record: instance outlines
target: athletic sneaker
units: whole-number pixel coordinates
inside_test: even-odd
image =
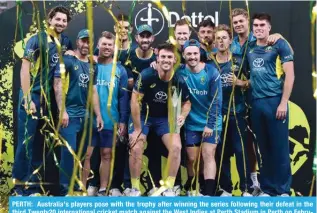
[[[270,197],[270,195],[266,193],[262,192],[257,196],[260,197]]]
[[[87,190],[88,196],[97,196],[98,191],[98,187],[92,186],[90,185]]]
[[[11,194],[10,192],[11,196],[18,196],[16,197],[25,196],[26,195],[24,191],[21,187],[14,187],[13,189],[12,187]]]
[[[114,188],[109,191],[109,196],[119,197],[123,195],[122,194],[121,192],[118,188]]]
[[[262,190],[257,186],[251,186],[253,187],[250,187],[254,189],[252,193],[252,196],[259,196],[262,192]]]
[[[131,188],[126,188],[122,193],[123,196],[129,196],[130,191],[131,193]]]
[[[173,187],[173,190],[175,194],[175,196],[180,196],[181,192],[181,186],[179,185],[177,185]]]
[[[221,193],[220,197],[232,197],[232,193],[230,193],[222,189],[222,193]]]
[[[187,191],[186,195],[187,193],[187,196],[202,196],[204,195],[199,192],[197,194],[196,190],[191,190],[193,191]]]
[[[39,193],[38,193],[33,193],[28,196],[30,197],[39,197],[43,195]]]
[[[176,195],[174,191],[172,190],[174,189],[169,189],[165,190],[162,194],[162,196],[171,197],[175,197]]]
[[[252,194],[251,194],[247,192],[243,192],[242,195],[242,197],[253,197]]]
[[[139,189],[132,188],[129,193],[128,196],[136,197],[141,196],[141,191],[137,190]]]
[[[107,196],[106,191],[107,190],[100,190],[102,191],[98,191],[97,196]]]

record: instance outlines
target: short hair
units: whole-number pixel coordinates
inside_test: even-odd
[[[103,31],[99,39],[100,41],[101,38],[105,38],[110,39],[115,41],[115,35],[112,33],[107,31]]]
[[[228,34],[230,39],[232,39],[232,34],[231,30],[229,26],[224,24],[222,24],[218,25],[215,29],[215,33],[219,31],[226,31]]]
[[[164,49],[165,50],[169,51],[174,52],[175,48],[172,44],[165,42],[166,43],[159,44],[157,48],[157,52],[159,56],[159,52]]]
[[[236,8],[232,10],[231,13],[231,18],[236,17],[234,16],[242,15],[246,18],[248,19],[249,18],[249,14],[248,13],[245,9],[241,8]]]
[[[67,7],[61,6],[57,6],[53,8],[49,11],[48,15],[48,19],[52,19],[56,14],[56,13],[60,12],[61,13],[66,14],[67,18],[67,22],[70,22],[71,20],[71,15],[69,9],[65,8]]]
[[[267,13],[255,13],[252,18],[254,21],[254,19],[265,20],[269,23],[271,24],[271,16]]]
[[[200,28],[203,27],[210,27],[215,28],[215,25],[213,21],[209,18],[207,19],[206,19],[202,21],[198,24],[198,32]]]
[[[189,32],[191,30],[190,26],[190,22],[185,18],[184,18],[177,20],[174,26],[174,32],[177,26],[180,26],[187,25],[189,29]]]
[[[125,14],[121,13],[117,15],[117,20],[120,21],[129,21],[129,17]]]

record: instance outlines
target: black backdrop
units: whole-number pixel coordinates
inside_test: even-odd
[[[293,92],[290,100],[301,108],[304,114],[299,110],[291,111],[291,121],[294,125],[290,130],[291,154],[292,161],[294,165],[293,187],[295,191],[303,195],[308,195],[312,176],[312,169],[313,151],[315,150],[316,130],[316,104],[312,94],[312,69],[311,42],[310,32],[311,28],[310,21],[310,2],[305,2],[267,1],[263,2],[257,1],[250,1],[249,6],[251,15],[255,12],[269,12],[272,16],[272,32],[277,32],[282,34],[291,44],[295,52],[295,73],[296,77]],[[18,93],[20,83],[19,78],[19,72],[21,64],[20,59],[14,60],[12,56],[16,23],[16,8],[13,8],[0,15],[1,36],[0,45],[0,69],[1,75],[12,75],[12,82],[0,80],[1,95],[13,101],[14,109],[17,103]],[[150,6],[148,2],[137,3],[131,14],[132,1],[119,1],[112,4],[112,10],[115,15],[121,12],[132,15],[131,23],[135,28],[135,23],[139,24],[146,23],[149,18],[156,34],[158,33],[155,40],[155,44],[165,41],[168,37],[168,24],[166,18],[164,21],[164,28],[162,16],[153,2]],[[203,16],[211,16],[214,20],[216,24],[222,23],[229,24],[229,2],[225,1],[220,2],[216,1],[186,1],[186,9],[185,13],[192,18],[192,24],[195,26]],[[46,12],[53,6],[60,4],[70,7],[75,14],[65,33],[70,37],[74,46],[77,34],[81,29],[86,27],[87,20],[83,4],[76,2],[60,2],[46,2]],[[102,31],[106,30],[113,31],[114,21],[108,12],[100,5],[94,8],[94,24],[95,42]],[[31,2],[24,2],[22,6],[23,15],[22,22],[23,36],[18,32],[17,41],[26,36],[32,23],[32,16],[33,10]],[[183,17],[182,1],[162,1],[171,13],[172,20],[171,24],[175,23],[176,17]],[[12,125],[12,117],[3,115],[6,109],[0,109],[0,121],[7,127],[7,131],[15,131],[15,125]],[[15,143],[11,140],[2,139],[3,153],[8,152],[10,146]],[[6,183],[7,179],[3,176],[10,176],[10,172],[0,170],[1,177],[1,185]],[[232,8],[240,7],[246,8],[245,2],[232,1]],[[3,72],[3,69],[10,63],[14,66],[13,73]],[[48,170],[47,176],[51,176],[56,177],[55,171]],[[43,2],[37,2],[42,14],[43,14]],[[12,97],[8,91],[12,89],[13,90]],[[16,119],[16,114],[11,111],[14,115],[14,119]],[[309,126],[305,124],[307,118]],[[13,162],[9,160],[9,167]],[[108,7],[109,3],[103,5]],[[3,101],[1,107],[5,106]],[[196,37],[195,32],[193,37]]]

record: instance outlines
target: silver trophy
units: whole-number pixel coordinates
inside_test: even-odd
[[[182,92],[181,90],[178,96],[177,88],[174,85],[172,88],[172,99],[173,115],[172,113],[174,122],[172,122],[173,127],[172,128],[175,132],[173,133],[180,133],[180,128],[177,124],[177,119],[178,117],[181,113],[181,98]]]

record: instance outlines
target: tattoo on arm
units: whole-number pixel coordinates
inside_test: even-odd
[[[55,97],[57,105],[59,110],[61,111],[62,107],[62,85],[61,78],[55,78],[54,81],[54,85]]]

